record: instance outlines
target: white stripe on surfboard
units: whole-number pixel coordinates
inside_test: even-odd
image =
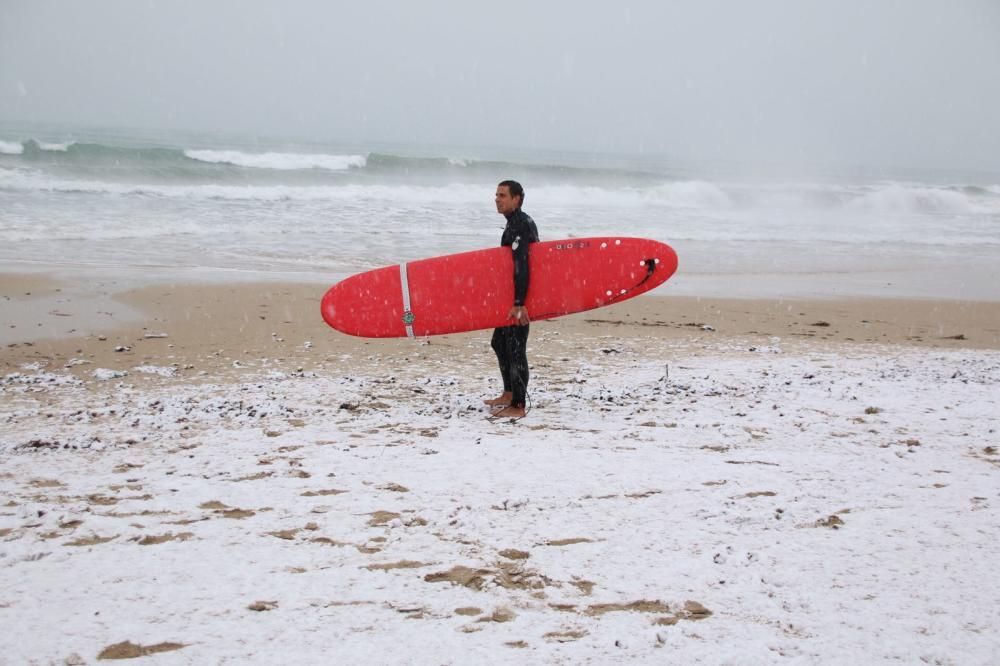
[[[404,312],[403,314],[406,333],[409,338],[415,337],[412,325],[412,318],[407,267],[407,263],[400,263],[400,270],[401,286]]]

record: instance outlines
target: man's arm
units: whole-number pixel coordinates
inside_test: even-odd
[[[529,255],[529,248],[530,242],[522,235],[517,235],[512,245],[512,249],[514,270],[514,305],[518,307],[523,307],[526,298],[530,280]]]
[[[524,305],[530,281],[529,255],[530,231],[522,222],[518,229],[511,247],[513,256],[514,304],[508,314],[508,318],[514,320],[517,325],[525,325],[529,323],[528,313]]]

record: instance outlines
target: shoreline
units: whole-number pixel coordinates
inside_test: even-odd
[[[415,353],[445,356],[459,354],[491,369],[493,361],[486,332],[482,331],[414,340],[352,338],[327,327],[318,313],[318,303],[327,287],[312,283],[248,282],[199,284],[151,285],[119,292],[114,284],[93,285],[89,291],[45,277],[0,275],[0,299],[4,299],[6,315],[0,335],[0,372],[11,373],[33,363],[66,367],[83,380],[98,368],[121,373],[140,366],[174,368],[168,371],[193,378],[232,376],[250,368],[267,368],[288,372],[320,369],[337,359],[376,355],[389,359],[406,359]],[[684,349],[686,353],[715,352],[728,346],[891,346],[936,349],[1000,350],[1000,303],[905,299],[857,298],[823,299],[725,299],[653,294],[615,305],[534,323],[528,356],[536,364],[564,356],[567,347],[585,354],[615,343],[649,350]]]
[[[1000,302],[1000,272],[987,248],[955,255],[902,245],[886,256],[871,248],[846,252],[844,247],[828,248],[826,252],[773,242],[747,255],[747,243],[727,248],[699,241],[675,241],[670,243],[681,256],[679,272],[650,295],[746,300],[797,300],[878,299],[957,301],[983,303]],[[170,263],[155,265],[78,264],[9,260],[0,271],[0,284],[10,280],[57,280],[82,292],[100,289],[117,293],[166,284],[201,285],[242,284],[304,284],[329,286],[356,273],[398,262],[399,255],[371,257],[317,266],[255,268],[235,266],[199,266]],[[483,246],[452,247],[454,251],[465,251]]]

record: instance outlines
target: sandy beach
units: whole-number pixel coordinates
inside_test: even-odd
[[[414,341],[358,339],[331,330],[318,316],[318,304],[327,286],[319,283],[228,283],[157,285],[122,291],[112,284],[86,291],[44,276],[0,274],[0,299],[4,303],[2,369],[11,373],[23,364],[40,361],[51,364],[84,361],[70,370],[83,380],[97,366],[119,371],[143,364],[174,366],[179,374],[189,378],[227,376],[240,367],[257,370],[264,364],[282,370],[326,367],[331,371],[359,371],[356,358],[348,368],[336,366],[333,356],[365,352],[403,358],[417,353],[448,358],[454,349],[470,349],[458,363],[475,362],[491,369],[494,360],[488,347],[488,333],[479,332]],[[934,349],[970,349],[993,350],[1000,348],[1000,302],[878,298],[798,299],[727,299],[665,296],[666,288],[655,295],[554,320],[535,323],[532,353],[540,362],[554,352],[539,341],[548,333],[577,341],[579,350],[591,350],[607,339],[631,340],[647,344],[687,345],[693,350],[732,338],[763,346],[776,336],[786,345],[807,342],[883,344]]]
[[[0,354],[0,490],[0,621],[18,641],[0,641],[11,663],[82,663],[155,654],[157,663],[327,663],[335,661],[603,663],[668,659],[730,663],[867,661],[990,663],[1000,655],[995,635],[1000,597],[990,581],[999,551],[1000,303],[889,299],[735,300],[653,296],[532,326],[532,411],[521,422],[490,422],[480,402],[500,389],[486,331],[422,340],[361,340],[326,328],[317,311],[324,285],[269,283],[151,285],[118,293],[114,285],[80,287],[27,274],[0,277],[5,342]]]

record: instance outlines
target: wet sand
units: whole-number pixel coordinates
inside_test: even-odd
[[[4,302],[0,370],[9,373],[33,362],[67,366],[82,378],[97,368],[123,370],[140,365],[174,368],[182,377],[218,379],[261,364],[280,371],[313,370],[349,353],[353,364],[365,361],[359,352],[404,362],[416,353],[452,358],[456,363],[477,362],[489,367],[493,362],[486,331],[416,340],[398,339],[380,340],[353,338],[328,328],[317,309],[325,287],[317,284],[259,283],[154,285],[118,293],[109,285],[91,292],[43,277],[0,274],[0,301]],[[728,339],[739,345],[795,344],[801,342],[858,345],[896,345],[949,349],[1000,349],[1000,303],[862,298],[829,300],[727,299],[669,296],[665,289],[662,295],[648,295],[618,305],[533,324],[530,352],[533,362],[557,361],[570,348],[589,349],[624,340],[641,346],[665,344],[695,352]],[[546,341],[559,337],[563,344],[547,349]]]

